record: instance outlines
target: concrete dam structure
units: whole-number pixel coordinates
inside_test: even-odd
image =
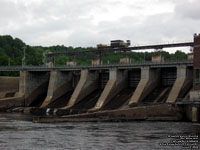
[[[128,63],[113,65],[101,65],[84,66],[44,67],[0,67],[0,71],[16,71],[20,72],[20,77],[0,77],[0,109],[6,111],[21,111],[25,113],[29,113],[35,116],[33,122],[51,122],[74,121],[107,121],[130,120],[187,120],[199,122],[200,86],[199,79],[200,57],[200,35],[194,35],[194,59],[185,61],[169,62],[162,61],[158,62],[135,63]]]

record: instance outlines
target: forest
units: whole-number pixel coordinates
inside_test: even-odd
[[[69,51],[90,50],[95,49],[95,47],[76,47],[60,45],[46,47],[42,46],[32,46],[28,45],[18,38],[13,38],[12,36],[8,35],[3,35],[1,36],[0,37],[0,66],[18,66],[23,65],[21,64],[28,65],[37,66],[44,65],[44,58],[43,54],[49,52],[64,52]],[[158,52],[131,52],[127,54],[131,58],[131,62],[138,62],[151,61],[152,55],[153,55]],[[183,60],[187,59],[187,54],[179,50],[178,49],[175,53],[171,54],[168,52],[164,51],[160,51],[159,53],[168,61],[179,60]],[[121,60],[119,59],[125,56],[121,53],[105,53],[103,54],[102,55],[102,59],[103,63],[117,63]],[[89,54],[87,55],[76,56],[73,58],[77,63],[79,65],[86,65],[91,64],[91,59],[95,59],[95,55]],[[54,58],[54,64],[57,65],[65,65],[66,63],[69,59],[69,57],[65,56],[58,56]],[[25,53],[25,59],[23,63],[22,60],[24,56],[24,51]]]

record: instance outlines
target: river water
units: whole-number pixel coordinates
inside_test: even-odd
[[[198,148],[198,142],[200,134],[200,124],[195,123],[177,122],[149,122],[145,121],[125,122],[107,122],[73,123],[69,122],[65,123],[50,123],[46,124],[42,123],[33,123],[30,121],[26,121],[28,116],[24,116],[20,114],[0,114],[0,150],[60,150],[68,149],[71,150],[133,150],[138,150],[171,149],[192,149]]]

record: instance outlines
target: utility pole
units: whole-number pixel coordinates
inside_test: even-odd
[[[22,60],[22,67],[26,66],[25,65],[26,53],[26,47],[23,47],[23,50],[24,54]]]
[[[43,65],[45,65],[46,67],[47,62],[46,53],[48,52],[43,52],[43,61],[42,59]]]
[[[10,56],[8,59],[8,66],[10,66]]]

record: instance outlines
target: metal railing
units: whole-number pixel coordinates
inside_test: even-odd
[[[76,70],[77,69],[94,68],[107,68],[120,67],[124,68],[129,67],[133,67],[150,66],[168,66],[185,65],[189,65],[193,66],[193,61],[191,60],[183,60],[179,61],[170,61],[154,62],[150,61],[140,62],[122,63],[103,64],[96,65],[92,64],[86,65],[78,65],[74,66],[68,65],[58,65],[50,66],[50,67],[45,65],[37,66],[0,66],[0,71],[12,71],[29,70],[44,70],[61,69],[72,69]]]

